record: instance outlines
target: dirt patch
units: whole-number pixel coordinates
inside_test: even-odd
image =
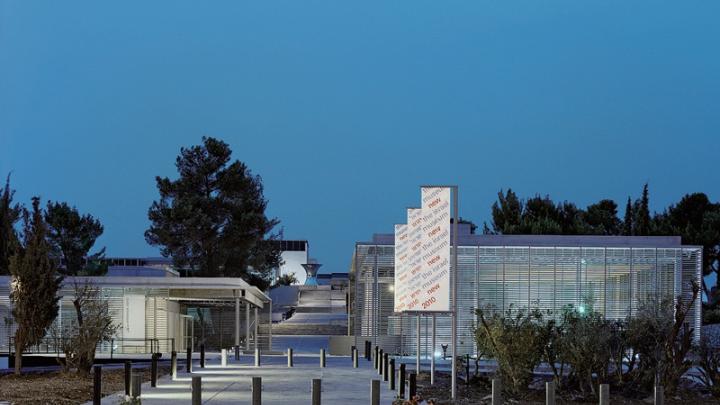
[[[75,404],[87,402],[92,400],[93,386],[93,376],[79,376],[74,373],[51,372],[41,374],[29,374],[20,376],[8,375],[0,377],[0,401],[7,401],[13,404]],[[124,390],[124,368],[104,369],[102,375],[102,395],[106,396]],[[143,381],[150,381],[150,368],[146,369],[134,369],[134,371],[143,371]],[[169,367],[159,367],[159,375],[169,374]]]
[[[469,387],[462,381],[458,386],[457,395],[458,399],[454,401],[450,400],[451,395],[450,374],[437,372],[434,385],[430,385],[429,373],[421,373],[417,379],[417,386],[418,394],[425,400],[432,399],[436,405],[448,405],[491,404],[491,387],[489,382],[483,381],[474,382]],[[677,396],[665,399],[665,403],[669,405],[686,405],[690,402],[694,405],[707,404],[718,404],[717,400],[694,387],[682,390]],[[509,400],[504,403],[523,405],[538,405],[545,404],[545,391],[540,389],[530,390],[526,398],[519,400]],[[627,398],[611,392],[610,403],[624,405],[649,405],[653,403],[651,398],[637,399]],[[556,404],[596,404],[598,400],[582,400],[576,399],[569,395],[556,394]],[[396,400],[393,404],[398,405],[413,404],[409,401]],[[406,396],[409,389],[406,385]]]

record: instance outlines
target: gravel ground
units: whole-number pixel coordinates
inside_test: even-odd
[[[435,385],[430,386],[429,373],[422,373],[417,377],[418,392],[423,399],[432,399],[436,405],[454,404],[452,405],[490,404],[491,389],[489,384],[475,383],[468,387],[461,381],[458,388],[458,401],[450,401],[450,377],[448,373],[437,373]],[[686,405],[690,402],[694,405],[707,404],[719,404],[718,400],[705,395],[697,389],[685,389],[680,395],[665,399],[665,404],[672,405]],[[540,405],[545,403],[545,390],[531,390],[526,399],[517,401],[505,401],[509,404],[530,405]],[[653,403],[652,398],[640,399],[630,399],[611,393],[610,403],[624,405],[648,405]],[[597,400],[582,401],[563,397],[558,393],[556,400],[556,404],[596,404]],[[411,402],[397,400],[393,405],[400,405],[411,404]],[[419,402],[423,404],[428,402]]]
[[[0,401],[5,401],[14,404],[77,404],[92,401],[93,380],[92,375],[83,377],[73,373],[52,372],[43,374],[30,374],[21,376],[7,375],[0,378]],[[122,369],[103,370],[102,385],[103,397],[124,389],[124,370]],[[150,380],[150,368],[143,370],[145,382]],[[169,374],[169,368],[160,366],[159,375]]]

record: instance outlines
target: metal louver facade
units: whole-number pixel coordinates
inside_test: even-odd
[[[465,235],[461,233],[457,272],[452,271],[452,277],[458,274],[458,355],[476,354],[473,332],[476,322],[475,308],[487,306],[503,311],[509,308],[537,308],[557,314],[564,306],[571,305],[577,308],[590,305],[608,319],[621,320],[634,315],[645,300],[659,300],[681,296],[687,301],[692,297],[691,282],[700,282],[702,267],[702,247],[682,246],[678,237],[532,236]],[[376,235],[373,242],[357,243],[354,256],[354,333],[358,341],[371,340],[384,347],[385,351],[414,355],[417,349],[417,315],[393,313],[394,251],[392,235]],[[436,314],[437,329],[436,347],[430,347],[431,316],[420,316],[422,358],[434,353],[442,355],[444,345],[449,345],[451,337],[451,320],[448,314]],[[694,340],[699,341],[701,318],[700,297],[692,304],[689,322],[695,329]]]

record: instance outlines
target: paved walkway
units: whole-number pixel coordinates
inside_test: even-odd
[[[191,400],[191,375],[202,375],[202,404],[224,404],[251,403],[251,380],[253,376],[261,376],[263,386],[262,405],[270,405],[311,404],[311,383],[314,378],[322,378],[322,404],[339,404],[343,405],[360,404],[367,405],[370,401],[370,388],[372,379],[381,379],[381,404],[390,404],[395,397],[395,392],[389,390],[389,383],[383,381],[372,367],[372,362],[359,358],[359,369],[353,369],[350,357],[342,356],[327,356],[326,360],[327,368],[319,368],[319,355],[294,355],[295,367],[288,369],[286,356],[262,356],[262,365],[258,368],[254,367],[254,356],[241,356],[241,361],[235,362],[231,357],[227,367],[220,366],[219,354],[209,355],[204,369],[199,368],[199,363],[194,361],[192,374],[179,371],[175,382],[168,376],[161,378],[156,388],[151,388],[149,382],[142,386],[142,404],[189,404]],[[102,404],[116,404],[120,401],[122,392],[103,398]]]

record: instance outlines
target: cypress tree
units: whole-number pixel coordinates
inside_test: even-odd
[[[650,228],[651,222],[650,218],[649,207],[648,184],[646,183],[643,188],[642,196],[638,204],[638,208],[635,214],[635,225],[636,223],[635,235],[645,236],[650,234]]]
[[[633,211],[632,202],[630,197],[628,197],[625,212],[622,231],[622,235],[629,236],[633,235]]]
[[[58,275],[56,266],[50,256],[51,248],[47,241],[47,226],[44,221],[43,214],[39,206],[39,198],[35,196],[32,200],[32,212],[23,209],[23,230],[22,241],[15,254],[10,261],[10,272],[12,276],[10,297],[13,305],[12,311],[17,327],[15,335],[15,373],[20,375],[22,364],[22,353],[28,347],[39,343],[58,314],[58,294],[62,281],[62,276]]]
[[[6,183],[4,188],[0,188],[0,275],[5,275],[9,274],[9,268],[10,258],[16,250],[18,241],[16,232],[14,226],[19,218],[20,212],[20,207],[12,203],[14,192],[10,187],[10,174],[6,179]]]

